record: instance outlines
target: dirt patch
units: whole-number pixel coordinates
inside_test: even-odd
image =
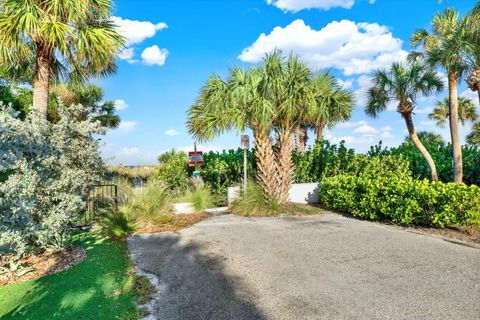
[[[432,235],[443,239],[447,241],[457,242],[478,247],[480,247],[480,229],[471,225],[466,227],[450,228],[440,229],[436,228],[420,227],[410,227],[404,228],[408,231],[419,233]]]
[[[7,262],[3,262],[0,266],[0,286],[15,283],[27,281],[39,278],[47,275],[65,270],[83,261],[86,257],[86,253],[84,249],[80,247],[75,247],[70,249],[58,252],[46,251],[42,254],[29,256],[18,261],[15,268],[10,266]]]
[[[193,214],[176,215],[174,221],[168,223],[160,224],[156,224],[149,222],[139,222],[135,233],[143,233],[170,232],[174,232],[179,230],[185,228],[189,227],[212,216],[205,213],[197,213]]]

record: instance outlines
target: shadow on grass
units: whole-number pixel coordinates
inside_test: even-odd
[[[129,274],[131,267],[123,244],[109,241],[102,241],[90,233],[77,235],[76,244],[81,246],[86,250],[87,256],[86,260],[70,269],[28,282],[7,286],[0,288],[0,319],[116,319],[121,318],[130,319],[135,317],[134,297],[131,291],[131,278]]]
[[[205,249],[208,244],[202,244],[195,242],[182,243],[179,235],[170,233],[158,233],[138,235],[131,237],[128,242],[128,246],[135,262],[142,270],[158,277],[160,288],[155,302],[153,316],[157,319],[179,320],[184,319],[266,319],[261,311],[256,307],[254,302],[258,297],[253,289],[249,288],[244,281],[227,270],[223,257],[206,253]]]

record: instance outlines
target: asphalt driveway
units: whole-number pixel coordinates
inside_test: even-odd
[[[141,270],[156,276],[159,288],[153,307],[152,318],[159,319],[378,319],[480,319],[480,250],[428,236],[411,233],[396,228],[368,222],[359,221],[332,214],[310,217],[262,218],[245,218],[229,215],[215,217],[178,233],[165,233],[138,235],[129,238],[128,246],[134,261]]]

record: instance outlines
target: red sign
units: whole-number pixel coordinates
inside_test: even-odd
[[[203,157],[203,153],[202,151],[198,151],[196,152],[188,152],[189,161],[189,165],[190,167],[194,167],[198,165],[202,166],[203,164],[204,166]]]

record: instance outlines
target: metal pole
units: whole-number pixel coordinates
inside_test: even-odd
[[[247,190],[247,160],[248,148],[244,148],[244,197],[246,196]]]

